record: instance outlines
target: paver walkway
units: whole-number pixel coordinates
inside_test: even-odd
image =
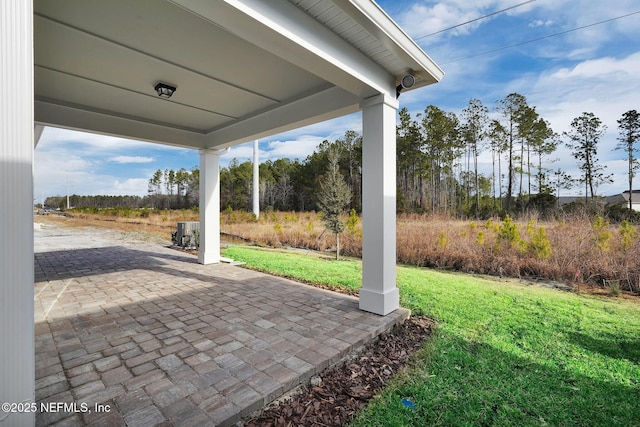
[[[232,425],[343,357],[407,316],[407,310],[398,310],[385,318],[360,311],[356,299],[226,264],[202,266],[193,256],[154,244],[128,245],[101,237],[85,248],[56,250],[42,242],[53,237],[36,233],[35,291],[36,401],[53,404],[52,411],[37,413],[37,425],[186,426]],[[73,241],[73,236],[62,237],[65,242]]]

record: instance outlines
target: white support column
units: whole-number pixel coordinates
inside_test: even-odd
[[[359,299],[360,309],[382,315],[386,315],[399,307],[399,292],[396,286],[396,112],[399,104],[396,99],[388,95],[381,95],[365,99],[361,104],[363,125],[363,149],[362,158],[363,192],[362,196],[363,212],[363,276]]]
[[[218,150],[208,149],[204,149],[200,151],[200,180],[199,187],[200,231],[200,236],[198,260],[201,264],[220,263],[220,188],[219,159],[222,152]]]
[[[253,197],[253,212],[256,218],[259,218],[260,213],[259,200],[259,143],[256,139],[253,146],[253,185],[252,189]]]
[[[2,232],[0,240],[0,402],[30,404],[35,403],[34,291],[33,210],[33,152],[34,148],[33,77],[33,1],[17,0],[1,0],[0,8],[0,85],[5,90],[0,98],[0,201],[0,228]],[[35,412],[25,411],[8,413],[0,409],[0,426],[33,426],[35,422]]]

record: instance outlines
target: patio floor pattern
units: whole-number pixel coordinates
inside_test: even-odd
[[[36,396],[37,403],[51,403],[50,411],[36,413],[36,426],[156,426],[231,426],[342,358],[408,317],[408,310],[400,309],[384,317],[358,310],[358,299],[227,264],[200,265],[194,256],[151,243],[132,245],[102,243],[96,247],[35,251],[35,302]]]

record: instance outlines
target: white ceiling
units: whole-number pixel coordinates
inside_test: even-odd
[[[266,2],[259,0],[34,0],[35,85],[35,117],[37,123],[116,135],[194,148],[223,147],[356,111],[362,99],[383,92],[392,93],[398,79],[410,69],[418,79],[418,87],[438,81],[443,73],[373,2],[361,0],[270,0]],[[170,100],[159,98],[153,88],[158,81],[178,86]]]

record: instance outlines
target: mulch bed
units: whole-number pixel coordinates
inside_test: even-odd
[[[268,406],[257,416],[245,422],[245,427],[327,426],[341,426],[349,422],[366,404],[400,369],[406,365],[412,355],[421,348],[424,340],[430,336],[435,321],[424,317],[411,317],[402,324],[397,326],[361,351],[340,364],[326,369],[307,384],[300,386],[293,395],[275,402]]]

